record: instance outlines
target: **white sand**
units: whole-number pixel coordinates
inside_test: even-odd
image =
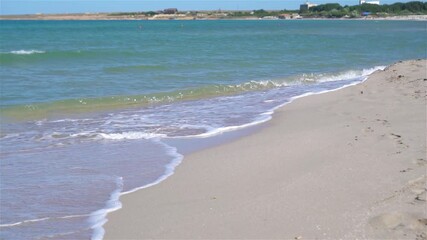
[[[228,239],[232,238],[243,239],[255,238],[270,239],[426,239],[427,210],[426,203],[426,60],[402,62],[391,66],[384,71],[376,72],[364,83],[337,91],[298,99],[278,110],[262,130],[227,144],[201,151],[186,157],[173,176],[155,186],[122,197],[123,208],[108,215],[109,220],[106,225],[106,239],[135,239],[152,238],[175,239]]]

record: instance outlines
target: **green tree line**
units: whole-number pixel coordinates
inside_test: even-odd
[[[267,16],[278,16],[281,14],[285,14],[296,13],[299,11],[297,10],[285,10],[287,9],[276,11],[267,11],[263,9],[258,9],[260,10],[246,11],[240,11],[232,12],[228,15],[231,17],[254,17],[261,18]]]
[[[330,17],[334,17],[338,18],[346,16],[351,17],[359,17],[363,13],[368,13],[378,15],[400,15],[423,14],[427,14],[427,2],[414,1],[410,2],[404,3],[399,2],[391,4],[378,5],[374,4],[366,4],[351,6],[342,6],[337,3],[332,3],[322,4],[311,8],[305,12],[301,12],[302,15],[309,16]]]

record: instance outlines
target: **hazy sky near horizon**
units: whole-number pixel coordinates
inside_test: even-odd
[[[166,8],[178,8],[178,10],[213,10],[217,9],[230,10],[243,10],[264,9],[268,10],[289,9],[289,10],[298,9],[300,4],[305,2],[305,0],[220,0],[216,1],[212,0],[0,0],[0,14],[4,15],[13,14],[59,13],[115,12],[134,11],[154,11]],[[313,0],[309,2],[321,4],[324,3],[337,2],[343,5],[357,5],[359,0]],[[390,4],[398,1],[394,0],[382,0],[380,4]],[[408,2],[412,0],[401,0],[398,2]]]

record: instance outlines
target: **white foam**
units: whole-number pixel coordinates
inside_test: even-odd
[[[169,164],[165,166],[165,173],[153,182],[137,188],[135,188],[125,192],[122,192],[123,188],[123,178],[118,176],[117,181],[117,188],[110,196],[110,198],[106,205],[106,208],[98,210],[92,213],[91,214],[89,220],[92,224],[91,229],[93,229],[92,240],[102,240],[104,236],[105,232],[103,226],[108,220],[106,217],[108,213],[115,211],[123,207],[120,201],[120,196],[127,194],[132,193],[141,189],[147,188],[155,185],[163,181],[173,174],[175,169],[183,160],[183,156],[177,152],[177,149],[161,142],[162,141],[156,141],[160,144],[164,146],[167,150],[168,154],[174,157],[174,158]]]
[[[38,54],[45,53],[45,51],[37,50],[18,50],[16,51],[11,51],[10,53],[19,55],[23,55]]]
[[[4,224],[0,224],[0,228],[17,226],[19,225],[38,222],[49,220],[58,219],[65,219],[83,217],[87,217],[91,215],[87,214],[84,214],[82,215],[71,215],[59,217],[47,217],[36,219],[24,220],[19,222]]]
[[[52,123],[70,122],[88,121],[92,120],[93,119],[81,118],[72,119],[70,118],[64,118],[66,119],[62,119],[50,121]]]
[[[378,70],[383,70],[387,67],[385,66],[376,66],[376,67],[365,69],[364,69],[361,71],[349,71],[335,75],[332,75],[321,77],[315,81],[319,82],[326,82],[343,80],[347,80],[354,79],[367,76]]]
[[[10,227],[19,225],[27,223],[30,223],[43,221],[51,219],[52,218],[46,217],[44,218],[34,219],[21,221],[19,222],[7,224],[0,224],[0,228],[6,227]]]
[[[306,93],[290,98],[289,101],[272,108],[263,113],[259,114],[263,117],[253,122],[241,125],[236,126],[232,126],[210,129],[208,132],[196,135],[173,137],[167,137],[170,138],[181,138],[179,139],[188,138],[205,138],[215,136],[227,132],[249,127],[254,126],[268,121],[273,117],[271,117],[277,109],[285,105],[290,103],[296,99],[312,95],[316,95],[339,90],[344,88],[358,84],[366,80],[368,76],[376,71],[380,70],[384,70],[387,66],[377,66],[372,68],[366,69],[361,70],[363,71],[349,71],[345,73],[334,76],[330,76],[322,78],[316,81],[322,82],[333,81],[345,80],[349,80],[354,79],[354,82],[334,89],[321,91],[317,92],[310,92]],[[270,83],[272,81],[265,81],[264,84]],[[269,102],[275,100],[267,100],[263,102]]]
[[[94,240],[102,240],[105,233],[103,226],[107,221],[106,216],[109,212],[112,212],[117,210],[121,208],[122,206],[121,202],[119,200],[121,194],[120,194],[123,188],[123,178],[121,177],[117,177],[116,182],[117,186],[116,190],[112,193],[111,192],[110,198],[106,204],[106,208],[98,210],[90,214],[89,221],[91,223],[92,223],[91,229],[93,229],[93,231],[91,239]]]
[[[363,76],[367,76],[370,75],[375,72],[379,70],[383,71],[387,66],[376,66],[376,67],[365,69],[363,69],[362,74]]]
[[[356,85],[365,81],[366,81],[371,74],[379,70],[383,70],[387,67],[385,66],[378,66],[371,68],[367,69],[363,69],[361,75],[354,77],[353,77],[346,79],[340,78],[344,80],[355,79],[355,81],[349,84],[344,85],[338,88],[316,92],[308,92],[291,98],[290,101],[286,102],[275,107],[268,112],[274,113],[274,111],[283,106],[292,102],[296,99],[312,95],[316,95],[340,90],[348,87]],[[361,79],[357,80],[356,80],[359,76],[360,78]]]
[[[4,135],[0,133],[0,139],[4,139],[15,138],[20,136],[20,134],[16,133],[4,134]]]
[[[257,90],[275,88],[273,87],[278,87],[289,86],[288,82],[282,81],[264,80],[260,80],[256,81],[252,80],[253,81],[245,82],[240,84],[232,85],[225,85],[226,88],[247,91]],[[229,98],[236,98],[236,97],[240,98],[241,96],[236,95],[238,96],[226,96]]]
[[[173,137],[167,137],[170,138],[177,138],[181,139],[190,138],[206,138],[222,134],[226,132],[228,132],[257,125],[265,122],[269,121],[271,117],[267,116],[268,117],[263,117],[260,119],[256,121],[241,125],[231,126],[225,127],[215,128],[207,132],[201,134],[185,136]],[[262,115],[266,115],[264,114],[260,114],[260,116]]]
[[[279,108],[283,107],[283,106],[292,102],[297,99],[305,97],[312,95],[317,95],[325,93],[337,91],[348,87],[356,85],[366,80],[368,78],[366,77],[365,77],[359,81],[356,81],[352,83],[345,85],[342,86],[338,88],[316,92],[309,92],[290,98],[290,101],[277,106],[272,109],[272,113]]]
[[[147,184],[141,187],[137,188],[124,192],[120,193],[123,195],[127,194],[146,188],[153,186],[163,181],[173,174],[174,173],[174,169],[181,163],[184,157],[184,156],[178,153],[176,148],[168,145],[160,141],[156,141],[167,149],[167,153],[174,158],[170,163],[165,166],[165,173],[153,182],[149,184]]]
[[[105,139],[112,140],[128,140],[145,139],[149,139],[165,137],[167,136],[164,134],[149,133],[143,132],[124,132],[122,133],[108,133],[110,134],[104,133],[99,133],[98,135]]]

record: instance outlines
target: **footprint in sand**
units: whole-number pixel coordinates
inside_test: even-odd
[[[423,159],[424,158],[421,158],[414,160],[414,164],[418,165],[419,166],[423,166],[427,165],[427,160]]]
[[[389,124],[388,120],[382,119],[378,119],[380,118],[376,119],[376,121],[381,123],[382,125],[386,126],[390,126],[390,122]]]
[[[422,237],[426,235],[427,219],[418,214],[398,212],[392,212],[388,213],[385,213],[372,218],[369,221],[369,225],[374,231],[378,237],[384,238],[388,238],[392,237],[394,239],[407,239],[408,237],[412,239],[426,239]]]
[[[394,139],[398,139],[401,138],[401,135],[396,134],[392,133],[390,134]]]
[[[411,192],[411,193],[415,195],[414,199],[412,203],[413,204],[426,204],[426,199],[427,189],[425,184],[427,180],[427,176],[423,176],[421,177],[408,182],[409,189]]]
[[[402,141],[402,136],[398,134],[392,133],[389,134],[390,138],[396,140],[396,144],[402,147],[406,148],[410,147]]]
[[[366,127],[363,131],[366,133],[370,133],[374,132],[374,129],[370,127]]]

